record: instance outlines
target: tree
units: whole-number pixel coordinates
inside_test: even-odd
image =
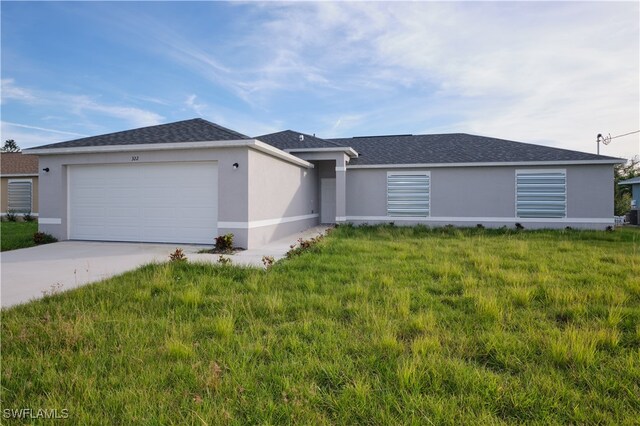
[[[4,146],[0,149],[2,153],[3,152],[19,152],[22,150],[21,149],[12,138],[8,140],[6,140]]]
[[[631,189],[629,185],[618,185],[618,182],[634,178],[635,177],[640,176],[640,157],[636,156],[625,163],[616,165],[614,169],[614,207],[615,215],[621,216],[626,214],[630,210],[631,194]]]

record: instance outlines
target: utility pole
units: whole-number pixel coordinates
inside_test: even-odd
[[[604,137],[601,133],[597,135],[597,154],[600,155],[600,143],[604,143],[602,144],[607,145],[612,141],[610,140],[626,136],[633,134],[640,133],[640,129],[635,131],[611,137],[610,133],[605,136]]]
[[[609,133],[605,138],[602,134],[598,134],[597,137],[597,155],[600,155],[600,144],[601,142],[606,145],[608,145],[611,141],[611,136]]]

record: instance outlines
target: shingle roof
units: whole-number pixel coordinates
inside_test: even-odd
[[[89,137],[41,146],[36,149],[84,147],[115,145],[192,142],[249,139],[247,136],[200,118],[187,120],[107,134]]]
[[[19,152],[17,153],[0,153],[0,175],[6,175],[19,174],[38,175],[38,157],[34,155],[24,155]]]
[[[618,182],[618,185],[635,184],[640,184],[640,176],[634,178]]]
[[[436,134],[432,135],[409,135],[377,136],[331,139],[329,141],[345,146],[350,146],[359,153],[359,157],[351,160],[349,165],[398,164],[472,163],[519,162],[570,161],[591,160],[610,160],[615,163],[616,158],[563,149],[487,137],[464,134]]]
[[[351,160],[350,165],[477,163],[524,162],[599,160],[615,162],[620,159],[581,152],[467,134],[401,135],[325,139],[290,130],[259,136],[255,138],[282,150],[301,148],[339,148],[350,147],[358,151],[359,157]],[[36,147],[42,149],[105,146],[112,145],[152,144],[252,139],[247,136],[200,118],[84,138]],[[300,134],[305,137],[300,141]]]
[[[342,146],[325,139],[318,138],[314,136],[290,130],[287,130],[279,132],[255,137],[257,139],[281,150],[303,148],[331,148],[340,147]],[[304,137],[302,141],[300,139],[300,134]]]

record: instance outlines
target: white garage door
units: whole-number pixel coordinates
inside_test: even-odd
[[[145,163],[106,165],[87,165],[69,166],[69,202],[70,238],[82,240],[193,243],[212,243],[217,234],[217,164],[213,162],[181,162],[177,163]]]

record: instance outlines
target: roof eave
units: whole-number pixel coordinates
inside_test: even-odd
[[[37,172],[21,173],[4,173],[0,174],[0,177],[4,178],[19,177],[37,177],[39,172],[35,171]]]
[[[294,148],[286,149],[283,151],[290,152],[300,153],[305,152],[345,152],[351,158],[356,158],[360,155],[353,148],[349,147],[341,147],[335,146],[337,147],[308,148]]]
[[[640,184],[640,179],[631,179],[627,180],[618,182],[618,185],[629,185]]]
[[[390,164],[376,164],[348,165],[347,169],[388,168],[424,168],[429,167],[433,168],[452,167],[484,167],[507,166],[547,166],[570,165],[591,165],[622,164],[627,161],[623,159],[608,159],[606,160],[576,160],[554,161],[531,161],[509,162],[476,162],[454,163],[422,163],[400,164],[396,163]]]
[[[314,168],[313,164],[308,162],[289,153],[262,142],[256,139],[238,139],[240,140],[208,141],[169,143],[135,144],[125,145],[112,145],[80,147],[44,148],[43,149],[33,148],[23,151],[25,154],[45,156],[50,155],[64,155],[83,154],[148,151],[162,151],[192,149],[246,147],[254,149],[303,167],[308,168]]]

